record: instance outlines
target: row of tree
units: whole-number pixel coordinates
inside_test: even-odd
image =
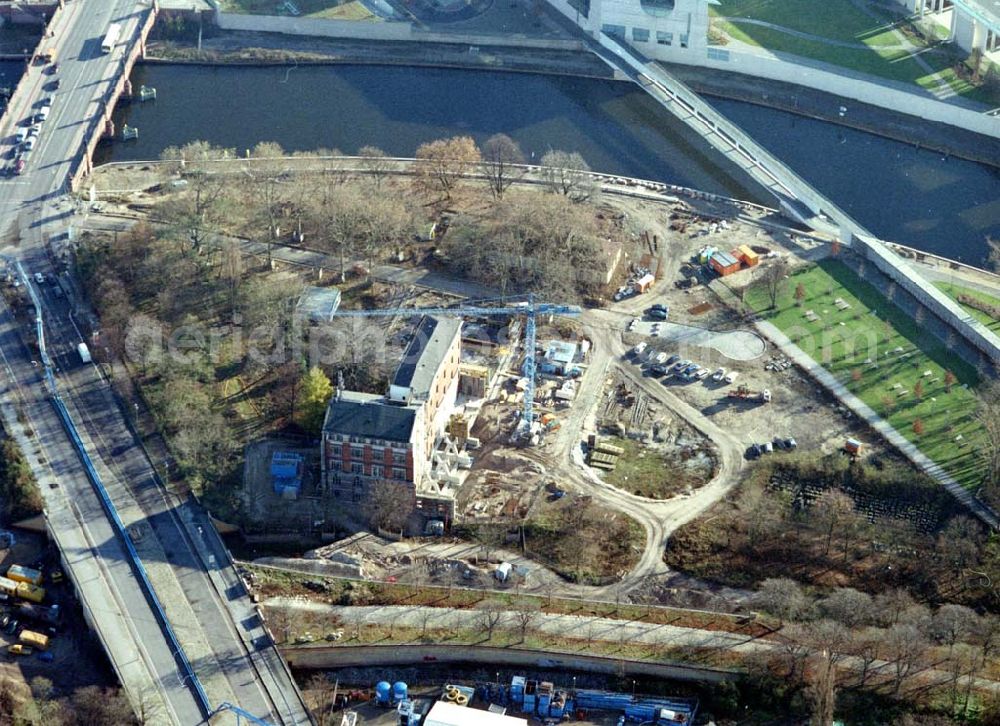
[[[786,578],[764,580],[751,600],[753,606],[790,622],[779,633],[780,648],[758,652],[757,665],[805,687],[814,708],[814,724],[832,724],[836,690],[844,685],[881,690],[895,697],[904,697],[915,676],[932,668],[941,675],[927,679],[944,688],[952,711],[965,714],[972,700],[977,677],[990,675],[1000,644],[1000,618],[991,613],[982,615],[965,606],[947,603],[932,612],[903,589],[889,589],[873,597],[852,588],[838,588],[817,599],[810,599],[798,583]]]

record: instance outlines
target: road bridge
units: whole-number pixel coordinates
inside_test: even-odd
[[[269,724],[306,724],[311,722],[301,696],[214,528],[196,501],[177,498],[164,485],[100,368],[80,360],[76,345],[84,339],[75,321],[87,312],[65,266],[51,256],[49,242],[62,233],[72,207],[65,195],[89,172],[93,151],[102,137],[115,131],[110,117],[117,99],[129,92],[128,73],[142,54],[157,11],[155,0],[65,0],[54,7],[47,31],[0,121],[0,143],[5,154],[23,161],[21,173],[0,179],[0,241],[8,256],[10,271],[41,273],[45,282],[37,283],[23,275],[39,325],[20,323],[5,309],[0,309],[0,413],[14,436],[36,432],[25,450],[42,487],[50,529],[87,614],[137,712],[158,714],[150,722],[192,725],[207,721],[223,704],[231,704]],[[41,109],[49,108],[30,152],[16,144],[15,131],[37,123]],[[101,42],[112,22],[122,28],[117,42],[105,52]],[[236,723],[235,711],[226,709],[211,723]],[[52,51],[59,69],[39,58]],[[24,345],[38,339],[38,349]]]

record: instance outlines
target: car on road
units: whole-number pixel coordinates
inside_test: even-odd
[[[34,275],[35,282],[40,285],[44,284],[45,280],[44,274],[40,272],[36,272]]]
[[[23,145],[24,150],[29,151],[33,150],[35,146],[37,137],[33,136],[29,136],[25,141]]]
[[[28,133],[28,129],[22,126],[18,128],[15,134],[15,143],[22,143],[27,137]]]
[[[49,114],[50,110],[50,106],[43,106],[38,112],[35,116],[36,122],[42,122],[46,120]]]
[[[717,382],[722,381],[726,374],[726,369],[720,366],[712,375],[712,379]]]
[[[725,375],[724,379],[727,384],[733,383],[739,375],[739,371],[730,371]]]

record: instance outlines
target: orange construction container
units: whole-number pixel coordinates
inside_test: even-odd
[[[756,266],[759,262],[759,255],[752,250],[748,245],[741,245],[736,250],[738,258],[749,267]]]

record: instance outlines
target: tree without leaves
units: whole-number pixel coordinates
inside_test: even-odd
[[[478,619],[481,629],[486,632],[486,640],[492,640],[494,632],[504,615],[504,607],[503,603],[490,599],[486,599],[477,604],[476,609]]]
[[[552,190],[575,201],[585,201],[591,197],[597,187],[590,175],[590,167],[579,153],[550,150],[542,156],[541,163],[546,181]]]
[[[890,628],[885,634],[883,654],[892,667],[892,692],[894,696],[898,696],[908,678],[924,653],[927,646],[926,640],[920,631],[915,625],[907,623],[900,623]]]
[[[514,618],[519,630],[520,643],[524,643],[527,631],[531,626],[539,618],[540,609],[537,604],[530,602],[523,602],[518,605],[514,611]]]
[[[369,145],[361,147],[358,151],[358,156],[362,158],[360,162],[361,166],[366,170],[375,183],[376,189],[380,189],[384,178],[393,168],[393,162],[389,156],[380,148]]]
[[[406,485],[386,480],[378,480],[372,484],[366,498],[365,508],[371,525],[374,529],[392,532],[401,532],[405,526],[410,514],[413,510],[413,498]]]
[[[425,143],[419,146],[415,155],[419,162],[417,168],[418,177],[426,187],[432,189],[436,188],[444,194],[446,198],[450,198],[455,185],[461,176],[471,170],[473,166],[481,161],[481,154],[473,139],[468,136],[457,136],[452,138]]]
[[[786,578],[769,578],[762,582],[751,600],[754,606],[763,610],[784,620],[792,620],[804,612],[807,606],[807,602],[800,585],[793,580]]]
[[[838,527],[855,514],[855,507],[853,499],[841,490],[832,488],[823,492],[814,502],[810,510],[810,516],[815,518],[826,531],[826,546],[825,553],[829,554],[833,536]]]
[[[506,134],[495,134],[485,141],[482,149],[483,167],[491,194],[495,200],[501,200],[506,190],[515,180],[516,165],[523,164],[525,160],[524,156],[518,144]]]
[[[977,448],[985,465],[986,475],[984,484],[987,492],[995,498],[1000,490],[1000,382],[994,382],[980,391],[976,419],[985,441]]]
[[[867,594],[851,588],[837,588],[829,595],[818,603],[818,609],[825,616],[849,628],[854,628],[868,624],[873,615],[873,605],[872,598]]]
[[[758,284],[762,286],[765,291],[772,309],[777,308],[777,301],[784,287],[788,273],[788,264],[783,258],[779,258],[764,268],[763,272],[760,277]]]
[[[950,393],[952,387],[955,383],[957,379],[954,373],[947,369],[944,373],[944,383],[946,391]]]
[[[912,423],[912,431],[916,436],[920,436],[924,434],[925,430],[925,426],[921,418],[917,417]]]
[[[975,633],[978,617],[974,611],[967,607],[956,604],[950,603],[941,606],[933,616],[931,622],[931,633],[938,642],[948,645],[950,656],[958,642],[969,638]]]
[[[860,663],[859,681],[858,685],[864,689],[872,667],[880,658],[880,651],[883,635],[882,631],[872,628],[865,628],[849,631],[850,638],[847,653],[856,658]]]

